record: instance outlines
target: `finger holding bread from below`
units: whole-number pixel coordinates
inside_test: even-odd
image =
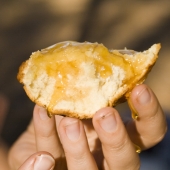
[[[83,123],[79,120],[79,119],[66,117],[62,119],[58,127],[58,129],[65,154],[68,168],[70,170],[96,170],[98,169],[95,161],[90,151],[87,139],[85,132]]]
[[[134,113],[135,112],[138,117],[136,120],[130,121],[126,123],[126,127],[130,137],[133,142],[141,147],[141,149],[147,149],[155,145],[162,140],[167,130],[167,126],[166,119],[165,115],[158,101],[158,100],[153,92],[147,85],[144,84],[137,86],[132,90],[129,100],[129,103],[130,107]]]
[[[54,115],[50,118],[48,117],[46,109],[43,108],[37,105],[36,105],[34,109],[33,116],[34,127],[35,133],[36,143],[37,151],[46,151],[52,154],[55,159],[56,159],[60,158],[64,156],[62,146],[59,139],[56,128],[55,119]]]
[[[139,169],[140,163],[138,154],[137,154],[134,146],[129,137],[122,121],[118,113],[114,108],[108,107],[100,109],[94,116],[93,119],[93,124],[96,131],[101,142],[104,156],[104,169],[128,170],[135,169]]]

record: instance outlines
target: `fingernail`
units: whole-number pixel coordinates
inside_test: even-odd
[[[113,113],[109,113],[103,116],[99,119],[99,122],[104,131],[109,132],[107,133],[111,133],[115,131],[117,126],[117,123],[115,117]]]
[[[34,163],[34,170],[52,170],[53,169],[55,165],[55,161],[51,156],[47,155],[40,155],[39,157],[38,155]]]
[[[39,107],[39,108],[38,112],[41,119],[41,120],[45,120],[50,118],[48,117],[46,109],[42,107]]]
[[[70,120],[70,122],[65,126],[66,130],[66,134],[68,138],[72,141],[74,141],[78,140],[78,139],[80,135],[80,125],[78,120],[73,119],[74,120]],[[73,118],[69,118],[71,119]]]
[[[151,97],[150,93],[147,88],[145,88],[142,90],[141,91],[138,95],[137,101],[141,104],[147,104],[149,101],[150,103]]]

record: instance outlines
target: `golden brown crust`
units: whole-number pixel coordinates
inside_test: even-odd
[[[153,54],[156,56],[151,59],[153,60],[150,60],[148,65],[142,71],[141,69],[141,74],[134,78],[131,84],[125,85],[121,92],[122,93],[119,93],[112,98],[106,106],[115,106],[123,101],[125,101],[129,96],[131,91],[135,86],[144,82],[148,74],[152,68],[155,63],[157,59],[159,50],[160,50],[161,46],[160,43],[153,47],[155,48]],[[24,87],[23,87],[26,93],[32,101],[41,106],[46,108],[49,114],[54,114],[63,115],[71,117],[74,117],[82,119],[92,118],[92,116],[90,113],[89,115],[87,114],[85,115],[81,113],[77,113],[70,110],[58,109],[49,108],[43,104],[30,93],[29,89],[24,85]],[[26,68],[30,66],[28,66],[28,61],[27,61],[23,63],[22,64],[19,69],[19,73],[18,73],[17,78],[21,84],[22,82],[23,84],[23,79],[25,72],[24,72]]]
[[[139,77],[134,78],[134,81],[130,84],[129,85],[127,89],[124,89],[126,90],[121,92],[123,93],[118,95],[110,102],[109,106],[115,106],[120,103],[124,102],[129,98],[131,90],[137,85],[142,84],[144,82],[152,68],[155,64],[158,57],[158,54],[161,47],[161,44],[155,44],[156,49],[155,50],[153,54],[154,54],[154,58],[153,56],[152,60],[150,60],[150,64],[145,67],[143,71],[142,70],[140,75],[137,76]]]
[[[23,62],[19,68],[19,71],[17,75],[17,78],[20,83],[22,83],[24,75],[24,71],[27,66],[28,62],[29,61],[24,61],[26,62]]]

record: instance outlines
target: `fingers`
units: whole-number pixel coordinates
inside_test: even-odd
[[[135,144],[139,145],[142,149],[146,149],[158,143],[163,138],[165,134],[167,129],[165,116],[158,101],[156,97],[150,88],[143,84],[144,85],[140,85],[133,89],[129,101],[130,106],[133,112],[135,112],[138,114],[138,118],[136,121],[132,121],[130,122],[126,125],[128,133],[129,133],[130,137]]]
[[[87,140],[82,122],[80,120],[73,118],[69,118],[65,117],[67,118],[63,118],[60,123],[58,129],[60,137],[64,150],[67,162],[67,166],[69,167],[69,170],[88,170],[86,169],[92,170],[96,170],[97,168],[96,164],[92,155],[90,152]]]
[[[8,160],[10,168],[10,170],[14,170],[18,169],[27,158],[31,155],[36,152],[36,144],[35,140],[34,131],[33,123],[32,120],[29,126],[25,132],[21,135],[10,149],[8,155]]]
[[[94,115],[93,120],[93,124],[96,131],[102,144],[103,152],[105,159],[104,166],[109,168],[109,170],[116,169],[122,170],[127,169],[125,170],[132,169],[139,169],[139,158],[131,141],[129,138],[123,123],[118,113],[115,109],[111,108],[107,107],[109,108],[104,108],[100,110]]]
[[[34,109],[34,113],[33,118],[34,122],[35,136],[36,141],[37,151],[46,151],[52,154],[56,160],[57,159],[63,156],[63,152],[62,148],[57,132],[55,122],[55,118],[54,116],[50,118],[49,118],[45,109],[37,105],[36,105]]]
[[[53,170],[53,169],[55,165],[55,161],[53,157],[49,153],[45,152],[38,152],[34,154],[29,157],[21,166],[18,170]]]

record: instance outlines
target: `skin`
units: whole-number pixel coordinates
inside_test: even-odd
[[[167,129],[165,116],[157,99],[150,88],[143,84],[135,87],[131,93],[129,101],[130,108],[138,114],[138,119],[129,121],[124,124],[118,112],[113,108],[109,107],[103,108],[96,112],[92,120],[81,120],[73,118],[57,116],[53,116],[52,118],[48,118],[46,110],[36,105],[33,114],[33,119],[25,132],[23,133],[10,150],[8,159],[11,170],[15,170],[17,169],[22,170],[26,169],[31,170],[36,169],[49,170],[53,169],[58,170],[62,169],[77,170],[85,170],[89,169],[94,170],[100,169],[111,170],[137,170],[140,166],[139,156],[135,149],[134,144],[140,146],[142,150],[147,149],[153,146],[163,139]]]

